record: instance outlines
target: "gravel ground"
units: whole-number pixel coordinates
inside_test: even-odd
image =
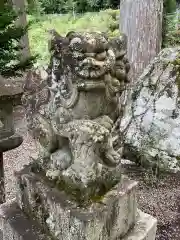
[[[36,147],[34,141],[27,131],[26,123],[23,110],[21,107],[16,107],[14,114],[14,116],[16,132],[23,136],[24,141],[23,142],[19,147],[10,151],[4,153],[3,156],[4,161],[5,181],[6,197],[8,200],[14,198],[15,196],[14,179],[15,181],[14,175],[14,171],[18,171],[23,168],[22,167],[30,162],[30,156],[34,156],[37,154]]]
[[[125,174],[129,176],[129,178],[139,181],[139,184],[137,189],[137,193],[139,208],[145,212],[152,215],[158,219],[158,223],[157,240],[180,240],[180,173],[164,175],[161,175],[159,179],[154,178],[151,173],[145,173],[145,171],[139,167],[137,167],[129,162],[123,165],[123,170]],[[13,172],[19,170],[26,164],[30,161],[29,157],[37,155],[37,152],[35,144],[32,138],[28,135],[27,131],[26,122],[24,116],[23,110],[21,107],[17,107],[14,113],[15,122],[16,130],[22,135],[24,139],[23,144],[19,147],[15,149],[4,154],[5,181],[6,187],[6,198],[11,199],[15,196],[14,179]]]
[[[160,174],[159,178],[155,178],[149,171],[149,173],[145,172],[142,168],[138,167],[133,164],[124,165],[124,173],[131,179],[133,179],[139,182],[137,189],[137,195],[139,208],[145,212],[152,215],[158,219],[158,228],[157,233],[156,240],[180,240],[180,173],[172,174]]]

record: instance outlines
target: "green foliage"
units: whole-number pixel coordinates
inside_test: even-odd
[[[44,13],[48,14],[59,13],[61,12],[62,14],[64,11],[63,7],[64,8],[66,4],[64,3],[67,1],[63,0],[40,0],[43,10],[44,8]]]
[[[172,14],[167,14],[165,18],[166,26],[164,35],[163,40],[163,47],[172,47],[180,45],[180,28],[179,30],[180,24],[180,18],[179,14],[180,14],[178,11]]]
[[[29,14],[34,14],[34,12],[38,12],[39,10],[39,14],[43,13],[46,14],[60,14],[72,12],[80,13],[97,11],[108,8],[117,8],[119,5],[119,1],[115,0],[27,0],[28,6],[29,4],[28,10]]]
[[[40,1],[38,0],[27,0],[26,2],[27,10],[28,14],[36,15],[36,16],[40,15],[44,13],[44,10]]]
[[[167,13],[172,13],[176,11],[176,0],[164,0],[164,5],[166,14]]]
[[[48,44],[48,30],[54,29],[62,35],[66,35],[70,31],[99,31],[108,33],[109,37],[114,37],[119,35],[119,27],[117,23],[119,14],[119,11],[109,9],[105,11],[101,11],[97,13],[90,13],[80,14],[73,16],[72,14],[60,15],[62,16],[56,15],[44,15],[36,21],[37,17],[29,16],[29,19],[32,23],[29,32],[30,45],[32,54],[39,54],[38,63],[36,64],[40,65],[47,64],[49,59]]]
[[[21,59],[20,52],[21,48],[19,44],[19,41],[24,34],[26,33],[27,29],[27,27],[23,28],[15,25],[15,21],[17,20],[17,15],[15,11],[14,11],[12,7],[6,4],[1,4],[0,9],[0,75],[4,76],[5,77],[12,76],[20,73],[20,71],[24,71],[27,68],[31,67],[32,63],[32,60],[35,58],[28,59],[22,62]]]

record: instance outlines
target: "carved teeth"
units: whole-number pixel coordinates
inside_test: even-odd
[[[106,51],[103,52],[98,54],[97,53],[96,58],[97,60],[101,61],[105,60],[105,59],[107,55]]]
[[[85,53],[84,56],[88,57],[92,57],[92,58],[96,56],[96,53]]]

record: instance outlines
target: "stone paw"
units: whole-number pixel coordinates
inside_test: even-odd
[[[97,122],[108,130],[111,131],[111,130],[113,126],[113,122],[111,118],[108,116],[106,115],[102,117],[98,119],[97,118]]]
[[[106,152],[105,157],[105,163],[111,166],[115,166],[120,163],[121,158],[119,154],[115,151],[114,150],[110,150]]]
[[[55,152],[51,154],[50,158],[52,162],[52,165],[53,169],[56,169],[61,171],[66,169],[71,165],[72,157],[69,149],[65,148],[58,150]]]

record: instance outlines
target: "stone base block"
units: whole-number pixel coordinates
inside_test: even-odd
[[[63,234],[61,232],[61,237],[56,238],[52,238],[52,236],[48,235],[48,232],[44,233],[38,223],[34,220],[29,220],[22,212],[19,208],[17,204],[13,201],[13,202],[2,204],[0,207],[0,227],[3,233],[3,240],[43,240],[62,239],[75,240],[74,236],[64,238]],[[112,238],[118,240],[155,240],[157,221],[153,217],[138,210],[137,216],[137,220],[135,225],[124,237],[116,238]],[[104,239],[109,240],[110,238],[90,238],[93,240],[95,239],[98,240]],[[93,237],[93,235],[89,236]]]
[[[155,240],[157,225],[157,220],[151,216],[142,212],[143,211],[138,210],[136,223],[133,229],[132,230],[128,232],[127,236],[122,239],[123,240]]]
[[[53,187],[54,185],[50,181],[39,174],[31,172],[27,166],[23,170],[16,174],[17,180],[17,198],[18,204],[24,213],[30,217],[34,216],[38,221],[43,229],[48,229],[52,236],[58,240],[114,240],[123,237],[134,225],[136,221],[136,198],[135,191],[137,183],[124,178],[121,183],[117,185],[110,191],[103,196],[99,196],[99,198],[93,199],[85,204],[77,201],[67,194],[66,192]]]
[[[24,215],[18,206],[16,202],[12,201],[13,202],[8,202],[1,205],[0,208],[0,227],[3,233],[3,240],[52,240],[52,237],[49,235],[48,237],[48,233],[43,232],[41,228],[38,223],[34,220],[30,219],[30,220]]]

